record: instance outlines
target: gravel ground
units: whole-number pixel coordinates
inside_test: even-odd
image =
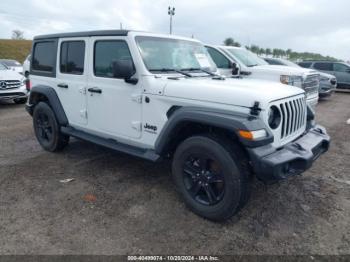
[[[169,163],[155,164],[105,149],[87,142],[73,140],[63,152],[54,154],[43,151],[35,139],[32,128],[32,120],[21,105],[0,103],[0,254],[193,254],[280,254],[350,254],[350,126],[345,123],[350,117],[350,94],[336,94],[319,104],[317,110],[318,122],[327,127],[332,139],[331,150],[321,157],[307,173],[267,187],[258,181],[254,182],[251,200],[241,212],[229,221],[220,224],[210,222],[195,215],[186,208],[175,191],[171,180]],[[71,183],[60,183],[65,178],[75,178]]]

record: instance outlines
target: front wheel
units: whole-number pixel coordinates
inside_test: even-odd
[[[172,172],[175,183],[185,202],[194,213],[211,220],[218,221],[222,221],[227,219],[234,215],[246,202],[249,190],[249,186],[246,167],[241,164],[247,160],[239,158],[240,154],[236,154],[232,147],[225,140],[207,135],[201,136],[194,136],[187,139],[180,144],[175,153],[172,166]],[[237,148],[237,145],[232,146]]]
[[[54,112],[48,104],[44,102],[40,102],[35,106],[33,114],[33,122],[35,134],[40,145],[46,150],[52,152],[60,150],[64,148],[68,144],[69,140],[69,136],[62,134],[60,131],[59,125],[56,119]]]

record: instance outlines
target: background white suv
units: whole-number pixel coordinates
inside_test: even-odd
[[[307,96],[307,103],[314,108],[318,102],[319,78],[318,72],[313,70],[301,68],[282,66],[272,66],[259,57],[255,54],[244,48],[228,46],[211,46],[207,45],[207,50],[216,64],[220,73],[226,76],[241,76],[244,78],[267,80],[278,82],[288,85],[292,85],[304,89]],[[234,67],[238,65],[238,69]]]

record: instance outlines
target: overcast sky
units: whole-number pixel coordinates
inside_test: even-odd
[[[169,17],[166,11],[169,5],[176,7],[176,14],[174,18],[174,33],[178,35],[194,37],[211,44],[221,44],[226,37],[231,37],[245,45],[256,44],[262,47],[292,49],[298,51],[305,51],[316,52],[346,60],[350,60],[350,0],[344,0],[211,0],[194,1],[186,0],[94,0],[1,0],[0,9],[0,38],[10,38],[13,29],[18,29],[25,32],[25,37],[29,39],[38,34],[73,31],[103,29],[119,29],[121,22],[124,28],[162,33],[169,33]]]

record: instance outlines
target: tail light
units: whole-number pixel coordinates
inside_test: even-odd
[[[31,88],[31,84],[30,79],[26,79],[25,82],[27,92],[28,90],[29,92]]]

